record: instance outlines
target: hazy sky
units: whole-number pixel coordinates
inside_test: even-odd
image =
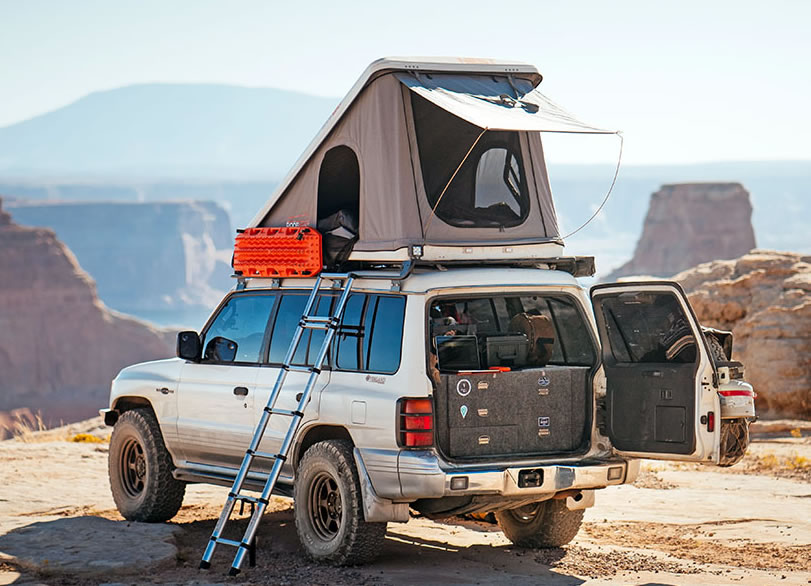
[[[624,130],[626,163],[660,163],[768,159],[811,159],[811,114],[811,1],[701,1],[477,2],[412,1],[408,2],[302,2],[167,0],[156,1],[0,0],[0,127],[61,106],[93,91],[146,82],[211,82],[283,88],[336,97],[343,95],[370,61],[385,55],[460,55],[518,59],[536,64],[545,77],[541,90],[585,120]],[[615,150],[613,142],[608,150],[588,151],[587,158],[604,158]]]

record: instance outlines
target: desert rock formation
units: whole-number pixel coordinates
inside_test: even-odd
[[[734,334],[733,358],[745,364],[747,380],[753,384],[758,394],[757,405],[759,415],[811,418],[811,256],[785,252],[755,250],[737,259],[705,263],[676,275],[674,279],[683,285],[701,324],[732,330]]]
[[[0,411],[26,408],[41,412],[45,422],[74,421],[92,416],[104,405],[111,380],[122,367],[136,362],[171,356],[173,352],[165,333],[137,320],[110,311],[99,301],[93,281],[78,265],[74,256],[56,237],[52,230],[17,226],[0,207],[0,374]]]
[[[740,183],[688,183],[662,186],[659,191],[652,194],[641,237],[638,242],[632,259],[606,277],[607,281],[631,275],[646,275],[666,277],[701,263],[719,259],[731,259],[743,255],[755,247],[755,238],[751,221],[752,209],[749,194]]]
[[[217,203],[202,201],[128,203],[122,202],[40,202],[32,200],[12,200],[5,204],[17,224],[53,229],[57,236],[75,255],[80,265],[95,280],[99,296],[107,306],[123,312],[138,315],[151,312],[196,306],[208,309],[216,305],[232,284],[230,264],[233,242],[228,212]]]

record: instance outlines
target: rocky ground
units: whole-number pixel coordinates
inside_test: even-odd
[[[294,530],[292,501],[275,498],[261,527],[258,565],[234,579],[224,578],[231,559],[219,551],[209,572],[197,571],[198,561],[227,490],[205,486],[190,486],[183,508],[172,524],[154,525],[127,523],[115,512],[107,480],[107,431],[96,422],[0,442],[0,584],[180,583],[185,584],[237,583],[264,584],[605,584],[622,583],[671,584],[811,584],[811,423],[791,422],[762,425],[746,459],[734,468],[719,470],[695,465],[645,462],[639,480],[632,486],[613,487],[597,493],[597,505],[587,511],[583,527],[573,543],[561,549],[530,551],[513,547],[492,524],[466,520],[435,522],[417,517],[406,524],[390,524],[385,546],[376,564],[358,568],[331,568],[310,563],[300,551]]]

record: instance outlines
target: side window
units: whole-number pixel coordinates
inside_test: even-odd
[[[337,336],[337,353],[336,366],[342,370],[360,370],[363,334],[363,330],[361,326],[367,295],[363,294],[351,294],[345,307],[342,322],[342,326]]]
[[[600,304],[614,360],[619,363],[664,363],[669,362],[688,363],[695,362],[697,358],[697,350],[693,333],[678,299],[672,293],[646,293],[625,293],[601,299]]]
[[[236,343],[237,347],[235,362],[256,363],[261,361],[261,355],[267,324],[276,299],[276,295],[257,295],[241,294],[232,296],[221,309],[204,335],[204,346],[203,361],[210,361],[212,340],[216,337],[226,338]]]
[[[302,316],[308,297],[304,294],[289,294],[282,295],[271,337],[269,357],[269,363],[279,364],[283,362],[290,345],[296,328]],[[307,347],[306,340],[301,340],[293,363],[300,363],[304,360]]]
[[[401,355],[405,301],[404,297],[384,296],[376,297],[376,306],[370,332],[371,341],[369,345],[367,370],[374,372],[389,373],[396,372],[399,367]]]

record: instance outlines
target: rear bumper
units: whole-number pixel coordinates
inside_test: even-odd
[[[439,498],[447,496],[494,495],[509,497],[538,496],[540,501],[563,491],[593,489],[633,482],[639,473],[639,460],[618,460],[566,465],[527,465],[504,467],[484,466],[473,469],[443,469],[434,451],[365,450],[360,448],[359,453],[365,464],[375,491],[379,496],[390,499],[411,501],[426,498]],[[528,477],[534,481],[527,486]]]

